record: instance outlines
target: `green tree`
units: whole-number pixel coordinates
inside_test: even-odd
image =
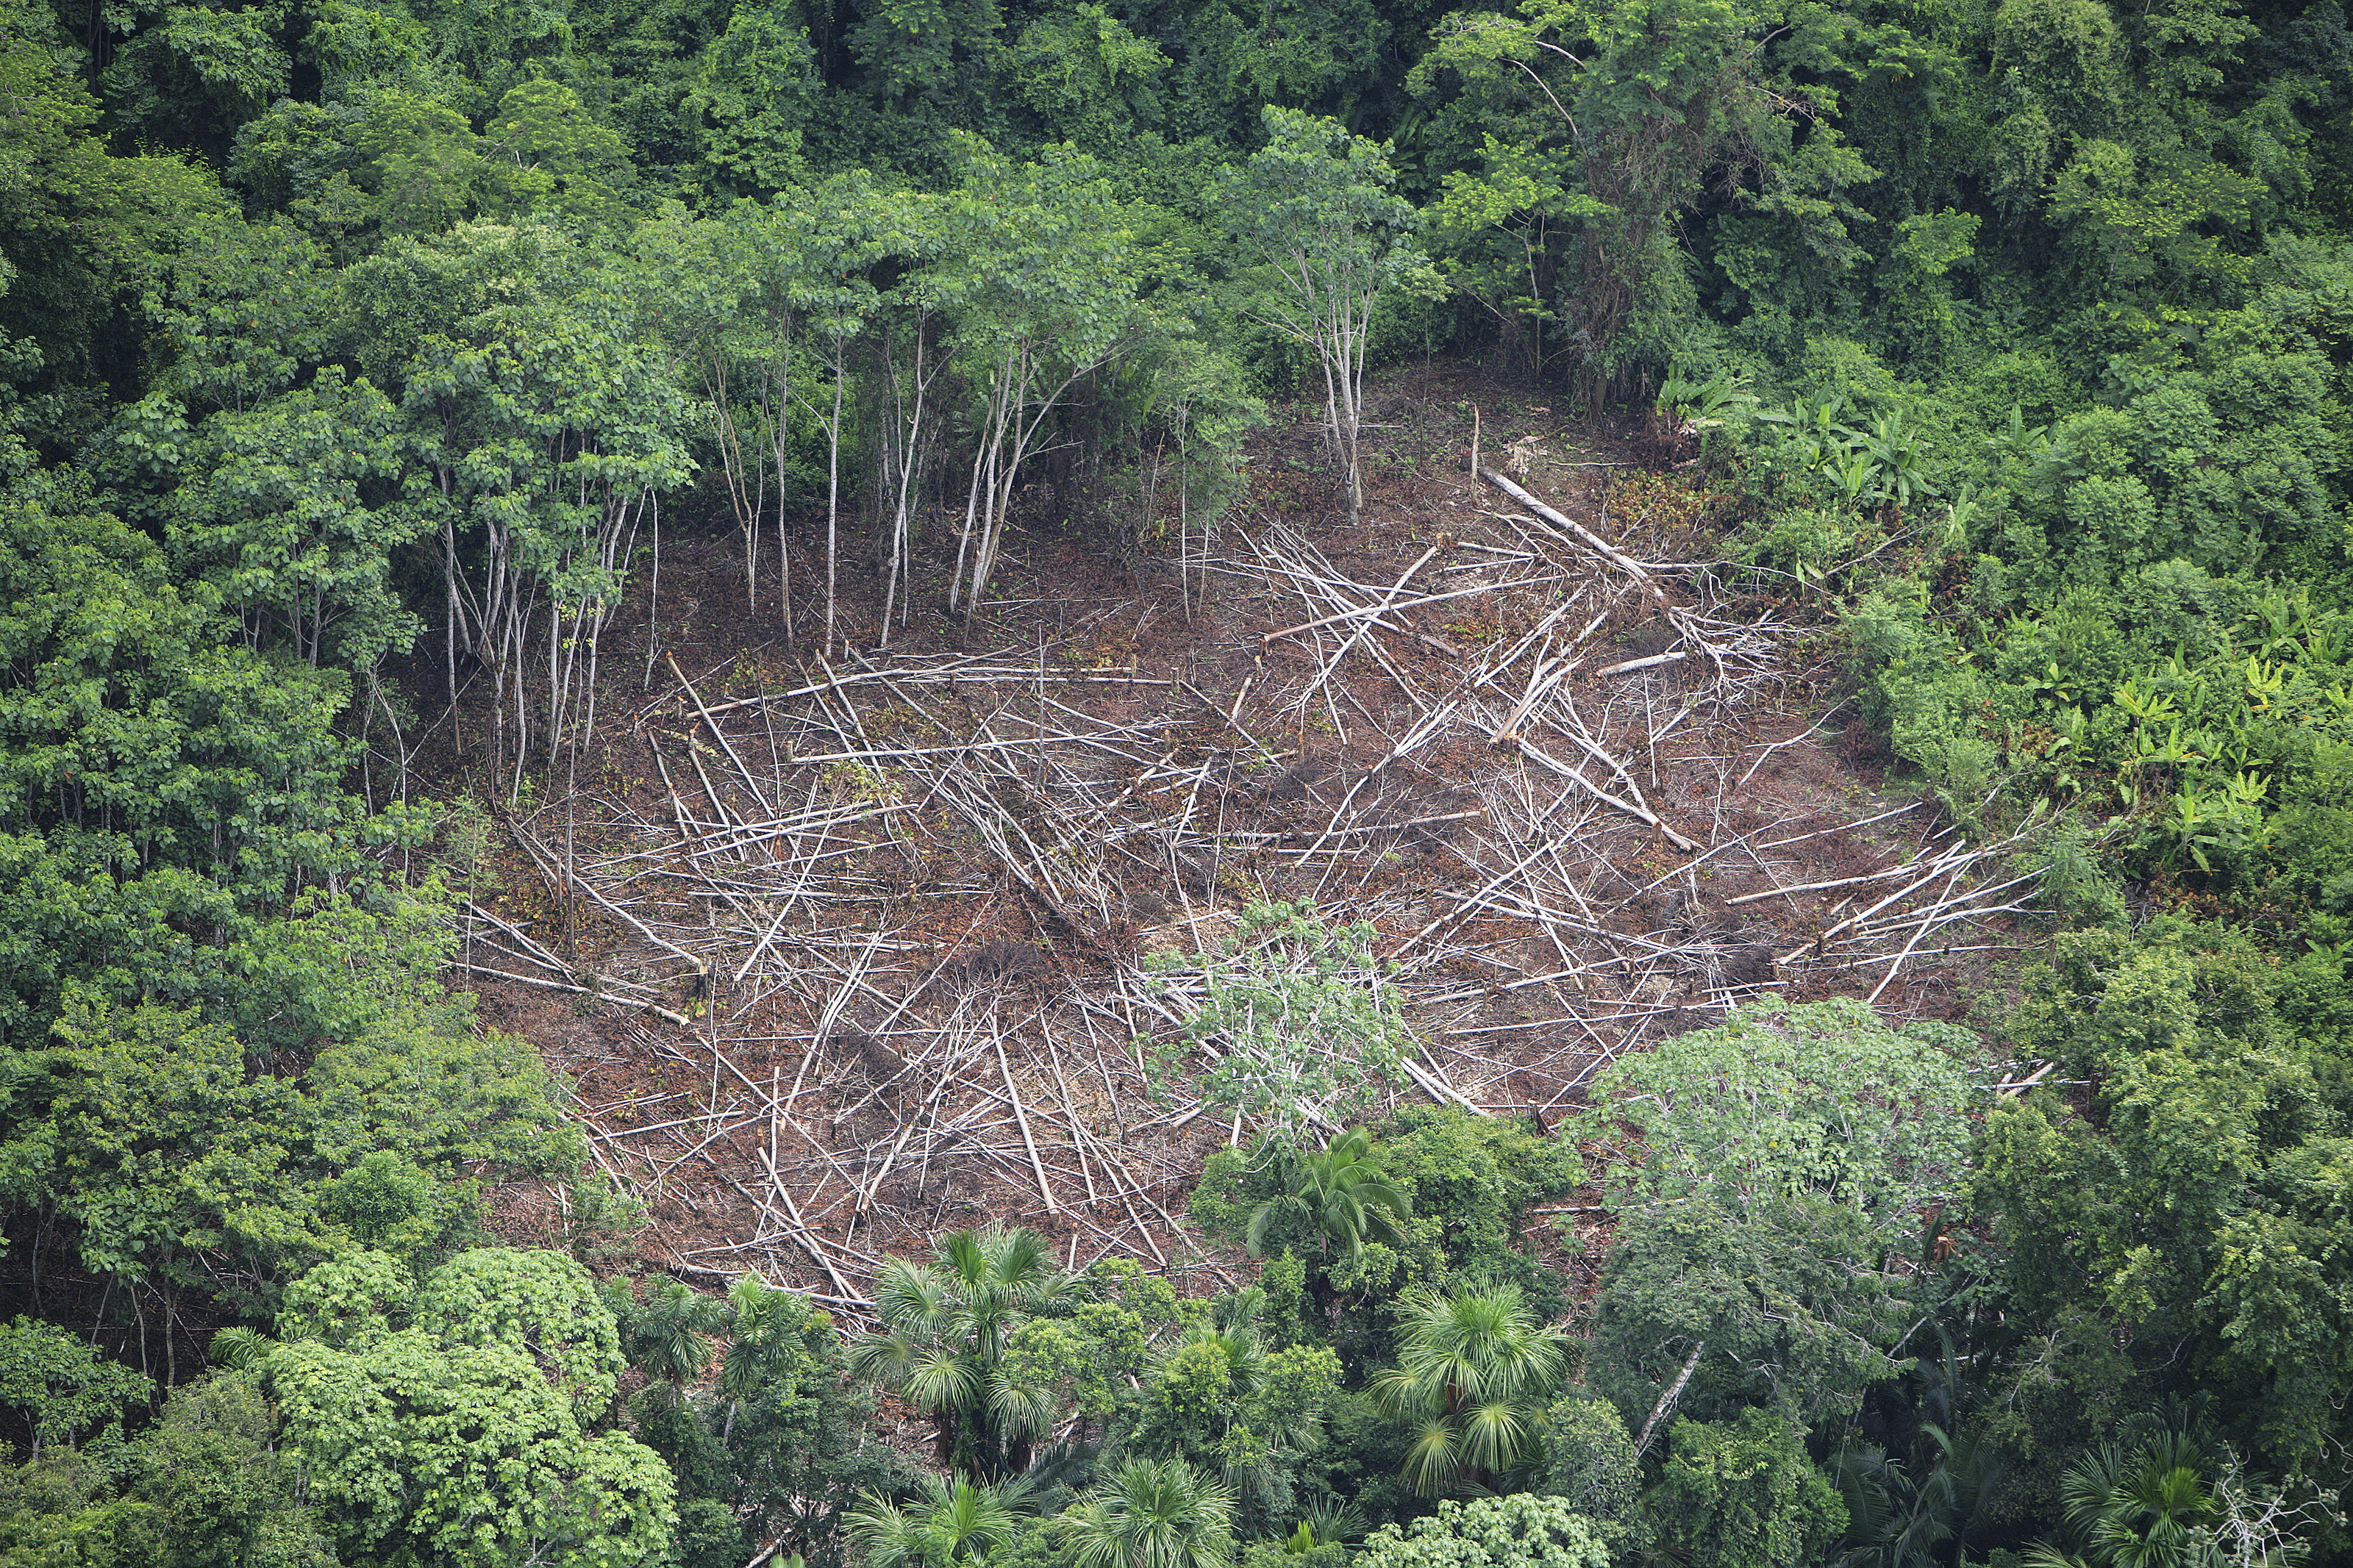
[[[707,452],[712,454],[744,546],[744,585],[747,608],[758,609],[766,528],[775,524],[778,607],[790,583],[784,520],[800,321],[796,295],[805,259],[783,204],[773,210],[742,202],[714,221],[672,207],[639,227],[633,236],[631,291],[681,384],[699,390],[697,412]]]
[[[1003,16],[995,0],[886,0],[863,11],[847,34],[848,51],[862,69],[864,89],[893,112],[892,129],[921,138],[926,150],[937,146],[941,127],[973,127],[986,116],[994,94],[994,69],[1001,57]]]
[[[1513,360],[1533,377],[1567,346],[1556,341],[1568,332],[1569,300],[1560,298],[1559,277],[1577,219],[1607,216],[1603,205],[1576,190],[1572,156],[1566,148],[1515,143],[1489,132],[1480,171],[1448,170],[1439,199],[1425,210],[1423,234],[1449,282],[1495,318]]]
[[[1135,299],[1135,266],[1129,239],[1100,166],[1085,155],[1060,150],[1033,163],[1012,164],[976,141],[964,142],[965,183],[948,207],[948,235],[943,264],[954,329],[954,355],[973,398],[974,447],[948,608],[971,616],[993,573],[1023,466],[1045,443],[1052,416],[1080,384],[1124,353],[1146,325]]]
[[[472,224],[432,240],[397,239],[343,276],[370,374],[397,398],[409,464],[402,478],[421,523],[442,539],[445,674],[454,693],[461,647],[491,674],[493,763],[517,786],[534,752],[547,761],[593,734],[600,636],[618,603],[638,535],[660,491],[686,477],[685,402],[656,348],[638,300],[609,281],[579,243],[550,226]]]
[[[694,117],[697,150],[704,164],[724,189],[746,195],[768,197],[797,183],[805,166],[801,153],[805,130],[823,89],[807,29],[790,6],[748,4],[733,9],[721,36],[704,52],[685,108]]]
[[[391,483],[400,471],[393,404],[367,382],[349,383],[337,367],[328,366],[306,386],[272,395],[248,410],[222,410],[191,432],[181,481],[170,502],[174,555],[218,587],[220,607],[238,617],[250,647],[286,649],[303,662],[372,676],[385,654],[407,651],[422,626],[392,581],[396,553],[418,535],[422,519],[396,504]]]
[[[1573,1389],[1546,1411],[1542,1428],[1544,1466],[1534,1490],[1562,1500],[1573,1512],[1588,1520],[1614,1554],[1646,1551],[1655,1536],[1651,1518],[1642,1504],[1642,1459],[1615,1407],[1609,1402]]]
[[[0,1561],[14,1568],[58,1563],[101,1568],[170,1562],[160,1519],[153,1506],[134,1497],[109,1496],[111,1477],[105,1465],[71,1448],[58,1448],[24,1466],[0,1466]]]
[[[842,1345],[829,1317],[800,1295],[746,1275],[733,1284],[723,1300],[665,1314],[701,1322],[695,1330],[726,1341],[717,1374],[697,1390],[681,1390],[667,1381],[651,1384],[630,1399],[630,1414],[638,1438],[660,1454],[679,1480],[681,1551],[691,1536],[713,1556],[740,1563],[755,1541],[821,1568],[836,1568],[845,1557],[847,1517],[871,1497],[898,1492],[908,1483],[903,1460],[871,1434],[872,1404],[848,1374]],[[623,1315],[623,1343],[642,1334]]]
[[[951,1568],[951,1564],[984,1561],[1012,1541],[1017,1529],[1018,1482],[1006,1485],[976,1484],[961,1478],[925,1477],[918,1500],[905,1507],[873,1495],[846,1517],[849,1533],[872,1568]]]
[[[2332,1208],[2319,1199],[2348,1168],[2333,1048],[2307,1043],[2284,1024],[2275,996],[2289,979],[2240,937],[2165,921],[2139,934],[2089,932],[2061,936],[2052,968],[2035,979],[2010,1026],[2016,1047],[2098,1085],[2087,1113],[2053,1094],[2002,1102],[1988,1117],[1978,1152],[1977,1204],[1989,1220],[2010,1308],[2042,1334],[2121,1333],[2129,1366],[2147,1360],[2152,1394],[2201,1388],[2216,1398],[2228,1436],[2264,1466],[2283,1474],[2344,1429],[2327,1389],[2340,1381],[2340,1295],[2331,1285],[2349,1262]],[[2042,1440],[2026,1425],[2010,1438],[2040,1456]],[[2051,1413],[2063,1418],[2067,1404],[2105,1396],[2086,1386]],[[2016,1352],[2020,1372],[2038,1353],[2030,1342]]]
[[[1838,1002],[1736,1014],[1725,1025],[1672,1037],[1608,1069],[1596,1083],[1642,1142],[1642,1157],[1612,1172],[1613,1202],[1620,1208],[1708,1201],[1739,1213],[1805,1197],[1852,1210],[1887,1247],[1917,1254],[1920,1213],[1956,1199],[1964,1183],[1970,1100],[1960,1053],[1975,1044],[1961,1031],[1933,1026],[1892,1030],[1859,1003]]]
[[[1328,926],[1303,902],[1246,905],[1223,952],[1199,963],[1198,1000],[1174,960],[1161,963],[1163,994],[1188,1012],[1183,1025],[1186,1038],[1209,1047],[1213,1062],[1204,1079],[1204,1099],[1257,1121],[1264,1143],[1273,1150],[1298,1149],[1313,1130],[1366,1109],[1377,1094],[1405,1081],[1404,1063],[1416,1050],[1395,990],[1373,950],[1374,929],[1368,924]]]
[[[280,1327],[286,1339],[259,1355],[257,1368],[279,1406],[289,1466],[328,1512],[345,1552],[407,1554],[491,1568],[540,1562],[581,1568],[641,1563],[667,1550],[676,1521],[674,1479],[657,1455],[622,1432],[597,1429],[597,1417],[609,1412],[620,1363],[614,1321],[577,1264],[559,1254],[488,1250],[460,1255],[412,1286],[390,1258],[329,1266],[298,1282]],[[414,1289],[413,1321],[398,1328],[393,1310]]]
[[[107,1359],[61,1328],[19,1316],[11,1324],[0,1325],[0,1405],[17,1413],[32,1435],[31,1458],[37,1459],[43,1447],[71,1443],[79,1434],[150,1398],[153,1383],[144,1375]]]
[[[1180,1459],[1129,1459],[1091,1490],[1084,1501],[1063,1517],[1063,1526],[1074,1545],[1078,1568],[1225,1568],[1232,1554],[1231,1496],[1223,1487],[1202,1478]]]
[[[1830,1480],[1807,1457],[1800,1431],[1783,1418],[1753,1408],[1720,1426],[1680,1419],[1672,1429],[1672,1448],[1652,1500],[1663,1545],[1697,1568],[1790,1568],[1822,1562],[1846,1523],[1845,1509]]]
[[[1120,1432],[1124,1451],[1142,1458],[1180,1460],[1194,1469],[1221,1478],[1237,1529],[1276,1530],[1296,1514],[1296,1485],[1323,1441],[1324,1415],[1341,1388],[1339,1360],[1328,1347],[1299,1345],[1269,1352],[1245,1317],[1222,1328],[1198,1322],[1150,1368]]]
[[[1678,1407],[1706,1420],[1730,1416],[1746,1405],[1769,1406],[1808,1426],[1854,1411],[1867,1390],[1902,1372],[1895,1352],[1907,1328],[1919,1321],[1914,1300],[1917,1277],[1888,1268],[1880,1241],[1850,1209],[1805,1199],[1739,1211],[1692,1199],[1677,1205],[1640,1208],[1622,1219],[1604,1262],[1589,1352],[1590,1384],[1615,1402],[1630,1425],[1639,1424],[1671,1392]]]
[[[1396,179],[1386,147],[1351,134],[1341,123],[1269,105],[1263,111],[1267,144],[1219,185],[1214,196],[1221,220],[1256,273],[1247,309],[1261,321],[1314,353],[1324,379],[1329,441],[1344,474],[1352,521],[1363,505],[1360,458],[1365,371],[1377,304],[1385,291],[1400,287],[1427,291],[1432,280],[1427,260],[1409,241],[1417,218],[1412,205],[1391,190]]]
[[[382,888],[384,876],[366,848],[398,833],[399,818],[373,821],[341,784],[354,749],[334,726],[347,700],[348,677],[254,657],[211,613],[205,593],[176,581],[163,551],[93,503],[71,475],[42,475],[0,494],[0,585],[13,612],[0,629],[0,792],[5,792],[0,875],[7,917],[0,922],[0,1025],[18,1045],[39,1040],[70,986],[93,998],[212,1002],[252,1013],[257,1046],[299,1037],[325,1000],[279,989],[288,980],[316,992],[330,977],[271,973],[265,928],[290,935],[293,916],[346,909],[348,893]]]
[[[623,1354],[633,1368],[681,1392],[708,1370],[713,1352],[710,1336],[729,1323],[728,1303],[701,1294],[677,1279],[661,1281],[646,1294],[619,1301],[608,1291],[607,1305],[615,1307]],[[744,1383],[748,1374],[740,1373],[735,1382]]]
[[[505,215],[530,213],[611,224],[627,213],[618,188],[631,174],[621,136],[592,116],[572,88],[543,77],[516,84],[502,95],[484,133],[485,184]]]
[[[1091,1300],[1071,1307],[1068,1316],[1028,1318],[1008,1336],[1004,1362],[1008,1387],[1035,1407],[1030,1422],[1051,1426],[1072,1405],[1088,1422],[1103,1423],[1118,1408],[1132,1382],[1146,1373],[1152,1328],[1140,1314],[1116,1300]]]
[[[1641,1161],[1615,1169],[1605,1189],[1620,1217],[1595,1309],[1591,1379],[1630,1423],[1644,1421],[1662,1399],[1706,1420],[1730,1416],[1746,1405],[1767,1405],[1807,1426],[1854,1409],[1869,1387],[1892,1377],[1935,1231],[1924,1224],[1963,1195],[1969,1132],[1960,1032],[1936,1025],[1893,1031],[1856,1003],[1835,1003],[1737,1016],[1725,1026],[1678,1037],[1600,1079],[1642,1140]]]
[[[242,413],[294,386],[296,381],[332,355],[337,344],[337,300],[324,247],[284,217],[256,223],[226,213],[190,223],[166,268],[142,290],[142,310],[156,330],[154,391],[167,393],[196,419],[217,411]],[[344,380],[337,375],[324,391],[343,392]],[[353,477],[345,466],[337,478]]]
[[[316,203],[347,208],[337,218],[372,222],[382,236],[427,236],[440,233],[479,212],[492,194],[489,183],[494,170],[469,118],[422,83],[376,86],[357,100],[364,117],[357,120],[349,145],[350,174],[340,169],[321,186]]]
[[[469,1173],[495,1168],[565,1177],[580,1163],[578,1140],[551,1105],[546,1070],[528,1046],[509,1037],[479,1037],[454,1020],[396,1013],[325,1047],[299,1075],[252,1071],[248,1050],[227,1028],[168,1007],[69,1011],[50,1047],[0,1058],[11,1092],[0,1114],[0,1165],[7,1201],[72,1221],[77,1259],[149,1308],[137,1316],[160,1321],[181,1310],[191,1292],[249,1311],[269,1307],[287,1280],[360,1237],[429,1259],[470,1233],[477,1206]],[[178,1336],[166,1336],[159,1360],[169,1382],[176,1373]]]
[[[1386,1525],[1366,1539],[1361,1559],[1367,1568],[1603,1568],[1611,1561],[1609,1549],[1587,1518],[1574,1511],[1567,1500],[1520,1492],[1468,1500],[1440,1500],[1433,1511],[1414,1520],[1409,1526]]]
[[[2075,1568],[2083,1559],[2105,1568],[2191,1568],[2215,1560],[2211,1524],[2219,1512],[2204,1457],[2186,1435],[2170,1433],[2133,1448],[2113,1443],[2100,1446],[2082,1464],[2069,1468],[2062,1482],[2066,1524],[2083,1553],[2080,1559],[2044,1544],[2030,1551],[2024,1558],[2038,1568]]]
[[[1535,1320],[1515,1286],[1461,1287],[1450,1293],[1423,1290],[1410,1299],[1398,1338],[1398,1365],[1376,1376],[1372,1390],[1388,1412],[1421,1425],[1404,1465],[1405,1479],[1423,1497],[1491,1482],[1512,1472],[1535,1444],[1542,1412],[1557,1392],[1568,1353],[1563,1331]]]
[[[852,1347],[849,1364],[857,1374],[889,1387],[929,1412],[937,1423],[940,1462],[975,1470],[986,1479],[1026,1469],[1029,1445],[1039,1434],[1034,1401],[1009,1382],[1003,1363],[1007,1339],[1027,1318],[1062,1300],[1071,1288],[1041,1238],[1027,1228],[954,1232],[935,1242],[935,1262],[887,1258],[876,1277],[875,1299],[880,1328]]]
[[[1370,1151],[1370,1137],[1362,1128],[1337,1135],[1321,1152],[1275,1153],[1283,1192],[1261,1203],[1251,1211],[1245,1240],[1251,1256],[1262,1256],[1270,1228],[1293,1224],[1303,1226],[1324,1253],[1335,1245],[1352,1260],[1359,1256],[1366,1239],[1399,1240],[1398,1222],[1410,1216],[1410,1198],[1385,1179]]]
[[[1405,1105],[1383,1125],[1376,1152],[1386,1179],[1409,1195],[1418,1222],[1435,1223],[1447,1258],[1459,1268],[1511,1253],[1527,1227],[1529,1205],[1562,1195],[1585,1183],[1588,1174],[1573,1139],[1538,1136],[1525,1121],[1475,1114],[1453,1105]]]
[[[124,347],[118,311],[163,269],[185,230],[227,213],[230,204],[205,170],[174,155],[115,156],[100,129],[102,104],[90,89],[76,50],[49,7],[12,0],[0,13],[0,90],[13,108],[0,142],[0,260],[8,267],[6,293],[0,296],[0,336],[26,342],[38,354],[33,377],[43,389],[58,389],[118,366]],[[58,404],[51,412],[73,422],[47,432],[55,439],[82,433],[88,411],[68,416],[69,404]]]
[[[1574,366],[1587,406],[1597,409],[1628,355],[1627,331],[1644,313],[1676,313],[1672,296],[1684,270],[1674,226],[1703,197],[1712,174],[1735,189],[1752,174],[1759,185],[1752,206],[1794,240],[1770,258],[1790,270],[1827,262],[1835,274],[1862,254],[1846,231],[1856,215],[1844,193],[1877,173],[1843,144],[1839,128],[1820,112],[1838,102],[1820,70],[1847,24],[1831,16],[1720,0],[1656,0],[1599,11],[1555,0],[1532,0],[1513,15],[1462,11],[1446,19],[1413,79],[1424,91],[1451,70],[1485,112],[1481,174],[1457,175],[1447,194],[1445,225],[1468,245],[1462,280],[1520,318],[1523,343],[1556,331]],[[1739,259],[1728,245],[1720,248],[1729,270]]]
[[[889,261],[915,261],[927,247],[929,205],[885,193],[866,178],[838,175],[804,198],[779,204],[776,216],[790,232],[789,250],[798,260],[786,295],[822,349],[830,383],[822,397],[802,395],[827,437],[826,641],[831,647],[836,628],[843,456],[849,431],[845,416],[853,348],[883,309],[883,297],[868,276]],[[887,641],[892,602],[908,569],[909,500],[902,479],[885,547],[885,598],[880,640]],[[923,421],[923,401],[930,390],[920,362],[914,367],[916,405],[911,415],[919,435]],[[897,450],[900,423],[894,417],[881,445]],[[920,293],[923,285],[902,279],[901,295]]]
[[[1060,6],[1029,22],[1008,56],[1012,89],[1052,134],[1101,157],[1117,157],[1134,135],[1159,119],[1160,104],[1156,83],[1171,61],[1150,39],[1136,33],[1105,5],[1082,0],[1078,4]]]
[[[289,90],[293,63],[282,37],[283,26],[264,11],[239,11],[198,5],[166,5],[151,9],[146,26],[134,27],[131,16],[118,16],[114,28],[132,34],[112,50],[113,58],[98,75],[114,117],[144,144],[196,148],[215,157],[227,148],[238,124]]]
[[[2007,1500],[2008,1466],[1997,1442],[1978,1431],[1954,1436],[1933,1421],[1922,1420],[1910,1465],[1873,1444],[1852,1442],[1832,1459],[1829,1470],[1849,1514],[1841,1560],[1854,1568],[1910,1568],[1939,1561],[1949,1551],[1966,1551],[1970,1538],[1989,1532]]]
[[[277,1449],[275,1415],[251,1375],[217,1372],[172,1391],[158,1422],[135,1445],[129,1491],[153,1507],[168,1547],[159,1563],[175,1568],[332,1568],[336,1559],[316,1508],[302,1500],[285,1456]]]

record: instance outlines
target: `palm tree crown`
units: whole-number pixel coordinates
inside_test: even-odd
[[[1398,1342],[1398,1364],[1376,1377],[1372,1391],[1386,1411],[1424,1423],[1403,1465],[1405,1479],[1424,1496],[1508,1469],[1525,1451],[1542,1408],[1556,1390],[1566,1363],[1565,1339],[1558,1328],[1537,1323],[1516,1287],[1500,1284],[1446,1294],[1425,1290],[1415,1297]]]
[[[2095,1450],[2083,1465],[2068,1469],[2062,1481],[2066,1523],[2084,1549],[2080,1559],[2043,1544],[2030,1549],[2023,1559],[2036,1568],[2078,1568],[2085,1561],[2098,1568],[2203,1568],[2219,1557],[2211,1531],[2201,1530],[2218,1510],[2199,1446],[2190,1436],[2173,1431],[2129,1451],[2113,1444]]]
[[[1028,1443],[1036,1436],[1037,1403],[1009,1384],[1000,1372],[1006,1335],[1025,1318],[1060,1300],[1071,1288],[1069,1279],[1054,1266],[1044,1241],[1030,1230],[993,1228],[954,1232],[935,1243],[936,1262],[887,1259],[876,1276],[875,1308],[882,1327],[853,1346],[849,1361],[854,1373],[882,1384],[925,1409],[939,1424],[938,1450],[943,1464],[969,1465],[990,1476],[1016,1473],[1026,1465]]]
[[[1200,1477],[1181,1460],[1131,1460],[1094,1490],[1088,1502],[1068,1515],[1079,1568],[1226,1568],[1232,1553],[1232,1496],[1225,1488]]]
[[[958,1563],[984,1559],[1011,1540],[1016,1530],[1015,1514],[1027,1483],[1002,1488],[934,1476],[924,1479],[923,1499],[902,1508],[871,1491],[845,1518],[850,1533],[862,1551],[871,1568],[948,1568]]]
[[[1370,1138],[1363,1129],[1343,1131],[1322,1152],[1291,1155],[1282,1171],[1285,1192],[1259,1205],[1251,1214],[1245,1239],[1252,1256],[1261,1255],[1269,1228],[1280,1220],[1297,1218],[1314,1233],[1326,1252],[1335,1244],[1352,1259],[1359,1255],[1366,1239],[1398,1240],[1398,1222],[1410,1215],[1410,1201],[1403,1192],[1385,1180],[1370,1154]]]

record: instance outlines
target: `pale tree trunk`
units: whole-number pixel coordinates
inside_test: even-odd
[[[841,441],[843,396],[847,373],[841,339],[835,339],[833,412],[828,426],[828,486],[824,641],[829,658],[834,648],[837,597],[837,571],[839,524],[839,458]]]
[[[878,468],[882,482],[880,510],[883,511],[885,589],[879,644],[888,647],[894,608],[903,619],[907,611],[913,510],[919,499],[932,444],[930,390],[944,363],[933,353],[931,311],[918,310],[911,338],[912,358],[903,384],[885,339],[883,377],[889,416],[879,422]]]

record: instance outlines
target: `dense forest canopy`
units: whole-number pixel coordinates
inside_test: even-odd
[[[13,1323],[0,1327],[0,1564],[837,1564],[894,1568],[1511,1568],[2263,1564],[2346,1561],[2353,1310],[2353,35],[2336,0],[1530,0],[1504,11],[1395,0],[276,0],[258,5],[0,0],[0,1186]],[[1190,1215],[1250,1282],[1206,1299],[1117,1258],[1073,1271],[1026,1229],[965,1229],[881,1267],[856,1327],[753,1275],[719,1295],[629,1267],[638,1198],[602,1173],[538,1054],[443,988],[454,895],[501,809],[579,760],[599,726],[612,623],[672,523],[733,531],[739,594],[818,660],[976,616],[1018,531],[1049,524],[1189,569],[1248,482],[1246,440],[1288,401],[1319,425],[1335,513],[1364,512],[1369,376],[1448,355],[1595,424],[1691,444],[1688,480],[1731,497],[1719,564],[1841,639],[1862,729],[1964,837],[2031,838],[2036,948],[1976,1023],[1891,1025],[1859,1000],[1757,1005],[1618,1061],[1588,1090],[1616,1118],[1604,1163],[1546,1127],[1423,1107],[1355,1125],[1415,1055],[1366,927],[1326,925],[1309,906],[1250,910],[1182,1043],[1244,1045],[1205,1078],[1236,1130],[1199,1174]],[[1597,1193],[1599,1289],[1579,1299],[1525,1241],[1542,1203]],[[562,1194],[562,1248],[501,1246],[486,1194],[524,1181]],[[2032,1093],[1989,1095],[1994,1062],[2051,1063]]]

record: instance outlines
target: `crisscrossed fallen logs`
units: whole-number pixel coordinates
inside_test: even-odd
[[[856,1315],[877,1260],[955,1225],[1016,1216],[1050,1231],[1071,1265],[1118,1253],[1176,1275],[1214,1270],[1176,1218],[1204,1150],[1240,1131],[1171,1060],[1201,965],[1252,899],[1312,900],[1330,921],[1369,921],[1422,1050],[1398,1092],[1493,1113],[1556,1116],[1623,1053],[1762,994],[1857,995],[1900,1015],[1943,1009],[1954,955],[1997,946],[2033,888],[2009,842],[1965,844],[1914,805],[1853,805],[1820,786],[1803,629],[1724,599],[1708,572],[1652,564],[1661,542],[1620,539],[1508,481],[1513,513],[1457,500],[1439,530],[1371,564],[1247,510],[1198,564],[1233,622],[1225,666],[1155,665],[1089,639],[1116,604],[1053,636],[1043,619],[994,653],[859,655],[762,681],[656,658],[671,679],[635,712],[645,776],[512,818],[510,831],[553,894],[538,911],[470,907],[461,963],[619,1016],[633,1079],[575,1067],[579,1118],[599,1163],[653,1198],[678,1268],[695,1278],[754,1266]],[[652,1072],[655,1092],[612,1092]]]

